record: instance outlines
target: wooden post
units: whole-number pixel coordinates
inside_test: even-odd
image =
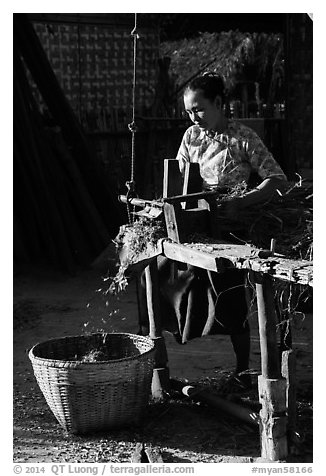
[[[288,455],[287,436],[286,399],[286,381],[281,375],[279,356],[276,334],[276,326],[277,322],[275,309],[272,277],[266,274],[255,273],[259,329],[261,353],[261,366],[262,374],[258,378],[259,399],[262,406],[260,413],[261,421],[260,427],[261,447],[261,458],[265,461],[276,461],[285,460]]]
[[[169,391],[169,371],[167,366],[168,358],[164,338],[162,335],[162,331],[159,298],[159,286],[157,264],[157,259],[153,259],[145,269],[146,289],[147,303],[149,322],[149,335],[151,339],[153,339],[155,346],[155,364],[152,383],[152,395],[155,401],[162,401],[164,398],[164,391]]]
[[[131,458],[131,463],[163,463],[163,460],[161,452],[157,448],[153,447],[151,447],[147,448],[144,443],[137,443],[134,451]]]
[[[277,322],[274,301],[274,297],[272,279],[269,275],[255,273],[255,277],[257,298],[258,317],[261,353],[261,364],[262,376],[268,378],[280,378],[281,375],[276,333],[276,326]]]
[[[291,349],[292,350],[282,351],[282,364],[281,369],[282,375],[286,381],[286,409],[288,422],[287,429],[288,439],[288,443],[290,447],[295,445],[296,417],[296,356],[295,351]]]
[[[283,461],[288,457],[287,436],[286,399],[286,379],[270,379],[259,375],[258,380],[259,400],[262,406],[260,413],[260,428],[261,450],[261,458],[265,461]]]
[[[173,241],[179,243],[181,242],[182,225],[181,224],[182,219],[181,216],[181,204],[179,203],[173,204],[165,203],[163,208],[167,232],[167,236]]]

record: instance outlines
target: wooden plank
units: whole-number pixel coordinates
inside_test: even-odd
[[[180,234],[179,229],[180,221],[179,219],[181,211],[181,205],[177,204],[173,205],[173,204],[166,203],[164,206],[164,213],[167,232],[167,236],[173,241],[180,244]]]
[[[159,254],[163,254],[168,258],[177,261],[190,264],[213,271],[221,271],[227,267],[234,267],[238,269],[245,269],[273,276],[273,278],[304,285],[313,286],[313,265],[309,262],[300,261],[296,262],[285,258],[272,257],[267,259],[256,257],[252,254],[258,249],[245,245],[236,245],[223,242],[187,243],[180,243],[184,236],[178,226],[175,229],[175,224],[178,220],[175,205],[165,204],[164,208],[166,216],[167,224],[171,223],[171,229],[169,232],[169,237],[174,243],[165,239],[160,240],[159,246],[150,248],[146,251],[146,256],[139,256],[138,262]],[[198,226],[205,226],[205,214],[206,210],[201,209],[198,213]],[[192,210],[188,210],[183,212],[190,217]],[[186,222],[184,222],[184,227],[187,227]]]
[[[194,193],[202,191],[202,185],[203,181],[200,174],[199,163],[192,163],[188,162],[185,167],[183,187],[182,194],[185,195]],[[194,208],[198,208],[198,200],[192,201],[185,201],[183,208],[187,209]]]
[[[239,269],[246,269],[270,275],[278,279],[295,283],[312,286],[313,284],[313,266],[312,262],[291,260],[273,256],[265,259],[254,256],[258,249],[247,245],[241,245],[231,244],[224,242],[214,242],[209,240],[204,243],[172,243],[165,241],[163,243],[163,252],[166,257],[182,262],[187,263],[213,271],[218,271],[227,267],[235,267]]]
[[[168,197],[172,195],[177,195],[182,193],[183,181],[182,176],[180,172],[179,166],[179,162],[174,159],[165,159],[164,162],[163,188],[163,197]]]
[[[279,279],[296,283],[306,285],[313,287],[313,264],[309,262],[303,263],[305,262],[293,262],[285,259],[275,265],[274,270],[274,276]]]
[[[184,246],[181,244],[165,241],[162,243],[164,256],[170,259],[184,263],[186,263],[203,268],[208,270],[215,271],[219,271],[221,268],[221,266],[217,266],[215,257],[211,253],[207,253],[191,248]]]

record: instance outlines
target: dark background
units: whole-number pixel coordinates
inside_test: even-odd
[[[91,262],[117,233],[120,225],[127,222],[126,208],[117,201],[118,193],[127,193],[125,182],[131,178],[131,136],[128,126],[131,120],[133,65],[133,47],[131,33],[135,21],[134,14],[40,14],[14,14],[14,261],[16,265],[35,263],[50,264],[70,272]],[[163,42],[197,38],[200,32],[217,32],[230,31],[280,33],[284,42],[284,98],[285,110],[282,117],[248,118],[249,124],[258,131],[291,180],[298,177],[312,179],[312,108],[313,86],[312,78],[313,38],[312,22],[307,14],[222,14],[214,13],[194,14],[181,13],[177,14],[138,14],[137,22],[140,38],[137,55],[137,78],[136,105],[138,118],[135,151],[135,179],[138,194],[146,198],[158,198],[162,192],[163,159],[175,156],[187,123],[178,113],[170,117],[161,106],[165,92],[164,86],[170,77],[163,74],[159,47]]]

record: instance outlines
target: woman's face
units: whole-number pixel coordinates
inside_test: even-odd
[[[220,105],[220,100],[219,95],[214,102],[204,97],[203,92],[200,88],[196,90],[189,90],[185,92],[184,99],[185,109],[193,123],[204,129],[211,130],[217,130],[221,119],[222,113]]]

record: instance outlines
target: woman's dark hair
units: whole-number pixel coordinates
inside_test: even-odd
[[[214,73],[205,73],[201,76],[197,77],[190,82],[186,87],[184,91],[184,95],[188,91],[194,91],[199,89],[203,91],[203,96],[213,102],[217,96],[221,96],[222,106],[225,101],[225,91],[224,82],[222,78],[218,75]]]

